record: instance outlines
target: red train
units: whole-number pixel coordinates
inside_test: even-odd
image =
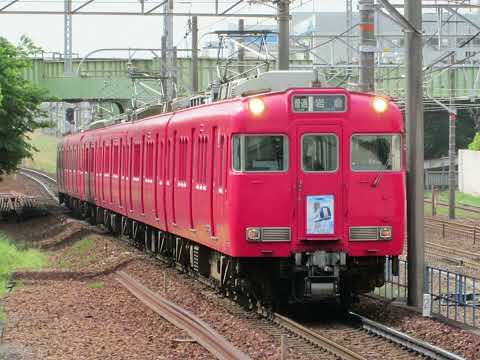
[[[215,281],[227,291],[251,302],[302,302],[323,297],[337,296],[347,302],[352,294],[370,291],[384,282],[384,267],[386,256],[395,258],[403,252],[406,217],[404,127],[402,114],[396,105],[387,99],[337,88],[292,88],[285,91],[270,92],[219,101],[66,136],[58,148],[58,182],[61,201],[91,221],[104,223],[115,232],[128,235],[148,251],[170,256],[177,263]]]

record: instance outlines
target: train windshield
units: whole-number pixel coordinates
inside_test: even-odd
[[[233,166],[234,170],[252,172],[285,171],[288,169],[288,138],[283,135],[235,135],[233,138]]]
[[[303,171],[308,172],[336,171],[338,167],[338,140],[336,135],[332,134],[305,134],[302,139],[302,165]]]
[[[401,169],[401,139],[400,135],[389,135],[384,134],[380,135],[353,135],[351,139],[351,169],[355,171],[397,171]]]

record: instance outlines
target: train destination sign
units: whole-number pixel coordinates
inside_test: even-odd
[[[293,112],[346,112],[346,99],[345,95],[332,95],[298,95],[293,97]]]

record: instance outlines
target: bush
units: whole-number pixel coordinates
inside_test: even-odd
[[[477,132],[472,142],[469,144],[468,149],[471,150],[480,151],[480,133],[478,132]]]

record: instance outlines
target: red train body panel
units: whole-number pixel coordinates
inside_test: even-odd
[[[250,97],[228,100],[67,136],[59,146],[58,182],[61,194],[110,210],[123,216],[190,240],[234,258],[288,258],[300,253],[328,252],[345,253],[349,258],[397,256],[403,252],[406,213],[404,130],[403,117],[396,105],[389,102],[386,112],[378,113],[372,107],[373,96],[339,89],[316,89],[306,88],[258,95],[264,104],[264,111],[256,116],[249,108]],[[330,112],[295,111],[293,103],[315,95],[333,96],[344,95],[346,111]],[[390,228],[390,238],[382,240],[374,231],[388,232]],[[262,239],[248,239],[250,234],[259,235]],[[389,159],[378,159],[384,152]]]

